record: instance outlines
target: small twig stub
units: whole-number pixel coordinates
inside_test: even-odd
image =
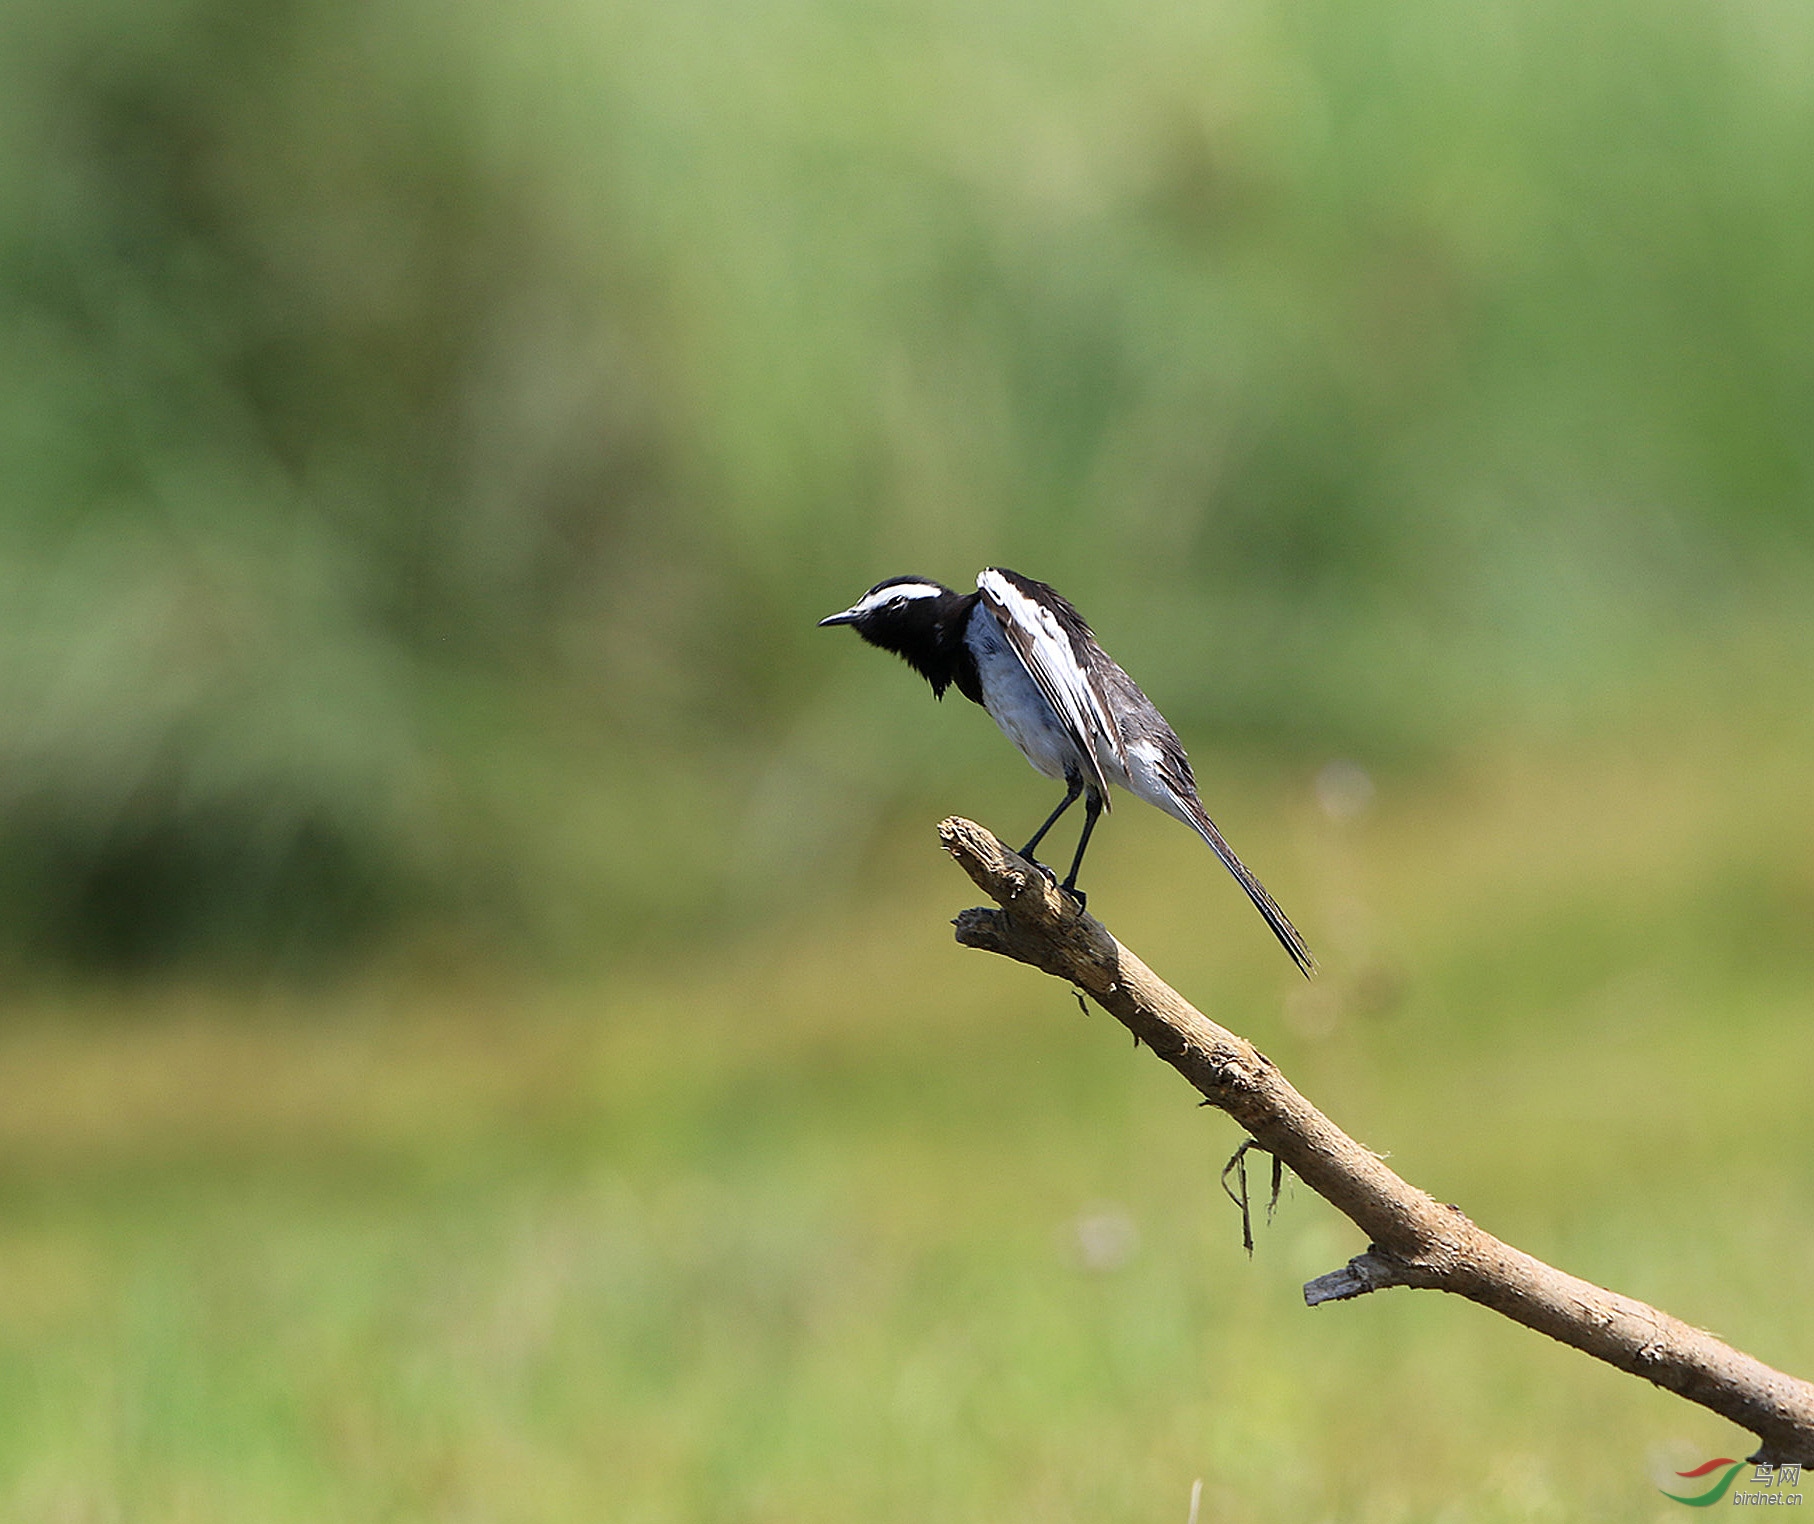
[[[1243,1247],[1250,1259],[1254,1253],[1255,1243],[1252,1228],[1251,1206],[1246,1167],[1246,1155],[1251,1150],[1268,1151],[1255,1139],[1249,1138],[1240,1145],[1222,1169],[1220,1179],[1223,1190],[1241,1211],[1242,1219]],[[1277,1154],[1272,1154],[1270,1188],[1266,1212],[1268,1224],[1272,1221],[1281,1194],[1283,1175],[1283,1165]],[[1230,1184],[1231,1171],[1237,1182],[1233,1188]]]
[[[1252,1231],[1251,1214],[1245,1159],[1247,1152],[1256,1145],[1250,1138],[1241,1144],[1222,1169],[1220,1178],[1223,1190],[1239,1209],[1241,1213],[1243,1248],[1249,1257],[1253,1255],[1255,1243]],[[1238,1190],[1230,1186],[1229,1178],[1232,1171],[1238,1183]]]

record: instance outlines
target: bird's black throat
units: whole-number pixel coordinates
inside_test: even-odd
[[[953,684],[969,700],[982,704],[982,691],[975,660],[963,636],[978,601],[978,593],[962,594],[948,589],[936,597],[913,599],[901,608],[854,622],[856,631],[866,642],[897,654],[930,683],[936,697],[941,698]]]

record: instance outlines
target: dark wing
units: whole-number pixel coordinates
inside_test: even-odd
[[[1129,770],[1129,791],[1189,824],[1204,839],[1248,896],[1305,976],[1313,978],[1318,966],[1305,941],[1256,876],[1241,861],[1202,806],[1194,775],[1183,745],[1166,720],[1128,675],[1112,664],[1103,673],[1115,700],[1114,711],[1124,717],[1130,748],[1136,761],[1147,765]]]
[[[1009,644],[1086,759],[1105,807],[1110,804],[1108,786],[1097,748],[1104,745],[1126,772],[1127,758],[1123,741],[1113,717],[1101,674],[1092,671],[1085,654],[1095,645],[1087,626],[1068,603],[1047,586],[1001,569],[989,568],[978,575],[978,590],[985,607],[994,615]]]

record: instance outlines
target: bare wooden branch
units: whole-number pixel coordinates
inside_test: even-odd
[[[939,826],[943,846],[1000,908],[966,909],[954,922],[958,942],[1019,960],[1082,989],[1273,1155],[1358,1226],[1370,1239],[1369,1250],[1304,1287],[1311,1307],[1399,1285],[1455,1293],[1713,1411],[1758,1436],[1757,1463],[1814,1465],[1814,1384],[1784,1374],[1663,1312],[1555,1269],[1481,1230],[1454,1205],[1440,1205],[1331,1123],[1251,1043],[1205,1017],[1058,889],[1045,874],[974,823],[953,817]]]

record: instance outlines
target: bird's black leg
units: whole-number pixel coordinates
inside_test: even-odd
[[[1076,900],[1081,909],[1086,903],[1086,896],[1075,887],[1077,878],[1089,839],[1104,805],[1103,796],[1092,787],[1088,793],[1085,803],[1086,818],[1070,871],[1060,887]]]
[[[1032,860],[1035,849],[1057,821],[1076,800],[1083,791],[1083,785],[1080,779],[1072,778],[1067,780],[1067,794],[1018,855]]]

